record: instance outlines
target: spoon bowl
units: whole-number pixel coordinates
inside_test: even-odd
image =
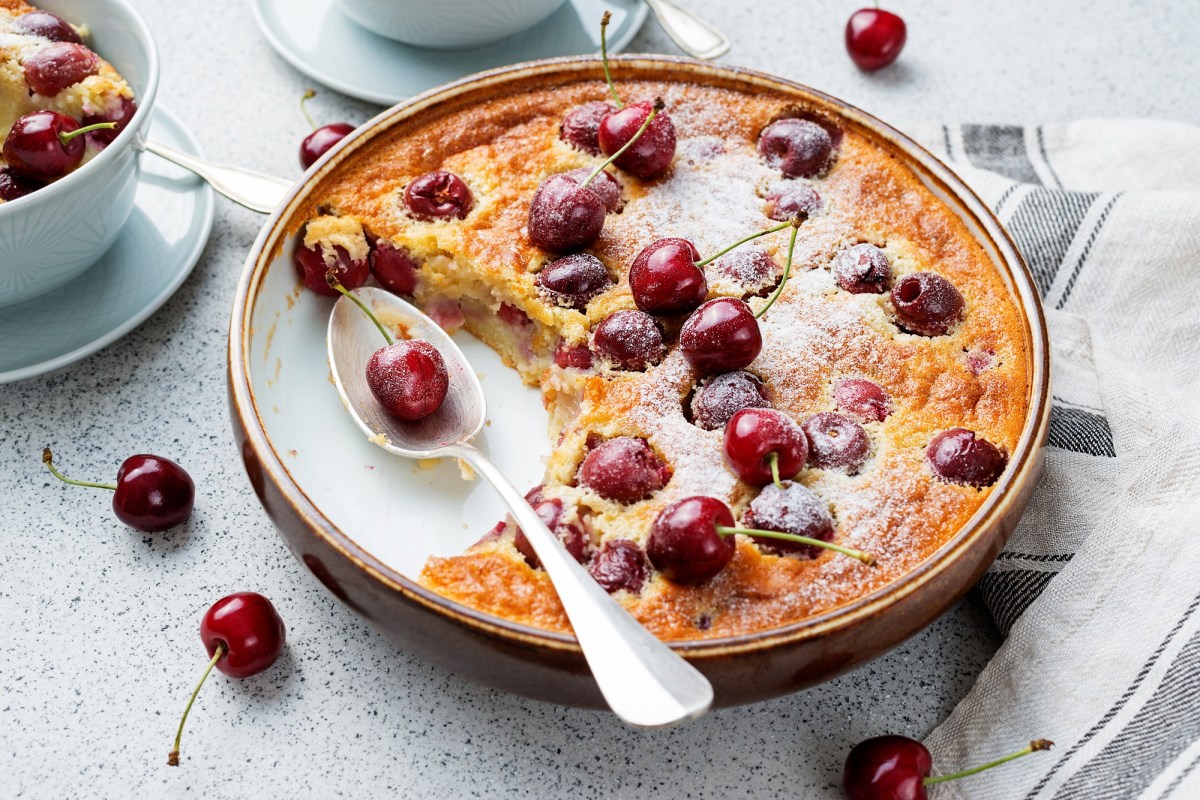
[[[398,296],[367,286],[351,293],[388,329],[395,331],[398,339],[423,339],[440,351],[450,380],[446,397],[438,411],[414,423],[394,419],[374,396],[366,381],[366,363],[384,341],[376,325],[348,296],[339,297],[331,313],[327,333],[327,346],[332,376],[347,410],[368,439],[391,453],[409,458],[455,457],[462,460],[491,484],[507,505],[549,575],[604,699],[618,716],[635,727],[664,727],[701,716],[712,704],[713,688],[702,674],[643,627],[586,572],[513,485],[486,456],[470,443],[486,423],[486,403],[480,382],[456,343],[428,316]]]

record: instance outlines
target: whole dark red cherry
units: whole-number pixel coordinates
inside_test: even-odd
[[[880,422],[886,419],[891,413],[890,401],[886,393],[874,382],[860,378],[844,378],[834,385],[833,398],[838,408],[857,418],[861,422]]]
[[[736,551],[736,542],[733,536],[723,536],[718,533],[718,526],[734,527],[734,519],[728,507],[721,501],[712,497],[696,496],[675,502],[663,509],[652,525],[647,542],[647,554],[653,566],[671,581],[684,584],[698,584],[711,579],[727,566]]]
[[[593,353],[586,344],[572,346],[560,340],[556,347],[554,355],[554,363],[562,369],[572,368],[584,370],[591,369],[593,362]]]
[[[575,179],[563,173],[546,178],[535,191],[529,209],[527,231],[532,244],[550,252],[567,253],[588,246],[598,238],[603,227],[607,210],[603,201],[590,187],[584,187]]]
[[[37,51],[23,62],[25,80],[35,92],[46,97],[53,97],[63,90],[99,72],[101,62],[98,56],[84,45],[72,42],[56,42]]]
[[[1007,465],[1007,456],[999,447],[964,428],[952,428],[936,435],[927,447],[926,455],[934,474],[946,481],[980,488],[991,485],[1000,477]]]
[[[303,284],[309,289],[324,296],[337,296],[338,292],[330,287],[326,279],[327,274],[330,269],[334,270],[340,283],[349,290],[363,286],[370,275],[370,266],[369,259],[353,259],[347,250],[339,245],[329,248],[318,242],[311,247],[306,247],[301,243],[297,248],[294,255],[294,261]]]
[[[83,40],[75,29],[62,18],[55,14],[46,11],[38,10],[21,15],[13,22],[11,30],[15,33],[36,36],[56,42],[65,42],[77,44],[82,44]]]
[[[558,306],[584,312],[590,301],[613,286],[614,281],[601,261],[592,254],[578,253],[565,256],[547,264],[536,274],[534,282],[548,301]]]
[[[603,442],[591,450],[583,460],[578,473],[579,484],[594,491],[603,498],[625,504],[632,504],[646,499],[667,484],[671,474],[670,468],[649,446],[644,439],[621,436]]]
[[[200,637],[210,658],[210,662],[184,711],[171,752],[168,757],[168,766],[178,766],[182,731],[193,702],[213,666],[229,677],[243,679],[263,672],[276,662],[283,650],[286,639],[286,629],[280,616],[269,600],[260,594],[249,592],[239,592],[222,598],[212,605],[205,614],[200,624]]]
[[[746,296],[767,296],[780,280],[782,271],[778,264],[762,249],[754,247],[743,247],[726,254],[712,264],[713,270],[740,286]]]
[[[616,111],[615,107],[609,103],[601,101],[591,101],[576,107],[567,113],[560,126],[560,139],[573,147],[593,155],[599,155],[601,151],[598,138],[600,125],[604,118]]]
[[[811,489],[793,481],[783,481],[781,487],[769,482],[751,503],[742,520],[742,525],[746,528],[781,532],[831,542],[834,537],[834,523],[827,506]],[[814,545],[760,536],[751,536],[761,551],[777,555],[791,555],[803,559],[813,559],[821,555],[823,549]]]
[[[881,294],[886,291],[892,275],[890,263],[887,257],[881,249],[868,243],[860,243],[843,250],[834,259],[831,270],[838,286],[848,292],[856,294],[868,293]]]
[[[798,424],[787,415],[770,408],[745,408],[735,413],[726,424],[723,440],[726,463],[739,478],[749,484],[763,486],[774,481],[770,457],[775,456],[780,478],[785,480],[793,477],[804,468],[808,455],[808,444],[805,433]]]
[[[907,275],[898,280],[890,293],[898,324],[908,332],[930,337],[946,334],[952,326],[962,318],[964,309],[963,297],[952,283],[939,275],[927,272],[921,272]]]
[[[679,337],[680,347],[686,359],[697,370],[703,373],[719,373],[739,370],[749,365],[758,355],[762,347],[762,336],[758,321],[746,303],[740,299],[724,297],[706,301],[688,318],[681,329]]]
[[[650,123],[645,132],[633,145],[613,162],[617,167],[642,179],[651,179],[663,174],[669,167],[674,157],[676,146],[676,132],[668,115],[661,111]],[[604,117],[599,125],[598,140],[601,151],[606,155],[611,156],[627,144],[637,133],[655,106],[647,100],[630,104]]]
[[[397,294],[412,295],[416,289],[419,265],[408,250],[385,240],[378,240],[371,249],[369,255],[369,263],[370,271],[383,288]]]
[[[618,212],[623,206],[622,185],[608,170],[602,170],[589,182],[586,188],[590,190],[600,198],[607,212]],[[589,178],[594,170],[590,167],[582,167],[567,172],[563,174],[581,184]]]
[[[406,188],[404,194],[404,202],[413,218],[423,221],[429,221],[437,219],[464,219],[473,207],[473,197],[470,189],[460,177],[450,172],[438,170],[424,174],[411,182]]]
[[[540,518],[546,525],[562,542],[567,550],[578,563],[586,564],[588,560],[590,541],[584,526],[578,521],[568,522],[563,521],[563,502],[558,499],[543,500],[539,497],[529,501]],[[516,527],[514,535],[514,545],[530,567],[536,569],[541,567],[541,562],[521,527]]]
[[[668,238],[655,241],[638,253],[629,271],[628,278],[635,303],[639,309],[650,314],[669,316],[691,312],[704,302],[708,293],[708,284],[703,272],[695,263],[701,259],[695,245],[688,240],[679,238]]]
[[[760,379],[750,373],[739,371],[715,376],[698,386],[692,396],[689,408],[693,423],[704,430],[723,430],[729,421],[737,412],[747,408],[768,408],[770,404],[765,387]]]
[[[91,131],[85,134],[87,140],[101,149],[112,143],[115,139],[129,124],[138,110],[137,104],[132,98],[121,97],[118,106],[101,114],[90,115],[83,118],[80,123],[82,127],[88,127],[100,123],[115,123],[115,128],[103,128]]]
[[[848,53],[857,66],[864,71],[875,71],[895,62],[906,42],[906,25],[902,18],[891,12],[875,8],[864,8],[855,12],[848,21],[845,33],[845,42]]]
[[[45,448],[42,457],[43,462],[57,478],[73,485],[108,489],[114,492],[112,505],[115,515],[123,522],[133,528],[147,532],[163,531],[184,522],[192,512],[196,487],[187,472],[175,462],[157,455],[139,454],[126,458],[119,468],[115,485],[78,481],[65,477],[55,468],[51,451]]]
[[[933,758],[923,744],[907,737],[888,735],[865,740],[852,749],[846,760],[842,787],[849,800],[923,800],[928,797],[923,780],[931,774]]]
[[[829,167],[833,156],[833,141],[829,132],[822,126],[810,120],[794,118],[784,118],[771,123],[761,132],[758,144],[759,153],[770,166],[780,169],[785,176],[807,178],[817,176]]]
[[[806,184],[797,183],[779,186],[769,192],[766,197],[766,215],[771,219],[779,221],[787,221],[795,218],[806,219],[816,213],[822,208],[823,202],[819,194]]]
[[[302,140],[299,150],[299,156],[300,162],[305,169],[310,167],[335,145],[355,130],[355,127],[347,123],[331,123],[317,128]]]
[[[635,594],[640,592],[645,582],[648,572],[645,553],[636,543],[623,539],[607,541],[588,564],[588,571],[597,582],[609,593],[625,590]]]
[[[23,177],[37,181],[50,181],[66,174],[79,166],[83,158],[85,145],[79,124],[70,116],[49,110],[41,110],[24,115],[14,122],[5,139],[3,146],[3,154],[9,168]]]
[[[15,172],[11,167],[0,167],[0,200],[11,201],[21,198],[41,188],[41,184],[26,178]]]
[[[370,389],[390,415],[404,421],[418,421],[437,411],[445,400],[448,388],[448,375],[444,360],[436,348],[423,339],[402,340],[379,349],[370,358],[366,367],[366,378]]]
[[[591,343],[592,350],[598,358],[613,368],[630,371],[643,371],[650,366],[658,364],[667,353],[661,330],[655,320],[645,312],[634,310],[622,310],[613,313],[600,322],[593,331]]]
[[[801,425],[808,439],[809,451],[809,462],[812,466],[824,469],[836,469],[855,475],[865,462],[869,454],[870,440],[862,425],[846,416],[833,412],[821,412],[810,417]]]

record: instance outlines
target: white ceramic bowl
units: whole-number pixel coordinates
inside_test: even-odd
[[[125,0],[39,0],[38,5],[76,24],[86,24],[91,30],[90,46],[117,69],[132,86],[139,109],[126,129],[102,152],[75,171],[19,200],[0,204],[0,306],[16,304],[52,290],[77,277],[100,258],[115,241],[132,208],[139,172],[140,140],[148,126],[159,78],[159,60],[156,45],[145,21]]]
[[[538,24],[561,6],[564,0],[338,0],[342,10],[355,22],[373,32],[412,45],[435,49],[447,49],[479,47],[497,41]]]

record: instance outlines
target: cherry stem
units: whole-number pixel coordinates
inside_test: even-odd
[[[585,188],[593,179],[631,147],[645,132],[655,117],[665,106],[661,98],[657,98],[650,113],[629,141],[593,170],[584,181],[580,184],[580,188]]]
[[[822,548],[834,551],[855,559],[868,566],[875,566],[876,562],[875,556],[869,553],[822,540],[804,536],[774,531],[716,525],[718,535],[725,536],[740,533],[753,536],[783,540]]]
[[[776,487],[780,489],[783,489],[779,471],[779,457],[777,452],[773,451],[768,456],[773,482]]]
[[[1031,742],[1027,747],[1003,757],[976,767],[950,774],[923,778],[922,784],[926,786],[954,780],[972,775],[992,768],[1034,752],[1044,750],[1050,750],[1054,744],[1051,740],[1039,739]]]
[[[614,83],[612,79],[608,62],[607,51],[606,30],[608,25],[611,20],[611,13],[606,10],[601,20],[601,41],[602,63],[606,82],[610,93],[618,109],[625,107],[616,90]]]
[[[344,287],[337,279],[335,270],[331,269],[326,272],[326,281],[328,285],[349,299],[360,308],[375,325],[383,336],[389,346],[393,344],[394,340],[370,309],[357,297]]]
[[[305,91],[300,100],[300,106],[302,113],[312,129],[316,131],[318,127],[308,111],[306,103],[310,99],[316,95],[316,91],[310,88]]]
[[[178,728],[173,747],[168,756],[168,766],[179,766],[180,743],[183,729],[193,704],[201,688],[204,684],[209,674],[218,661],[226,654],[224,642],[218,642],[217,646],[211,659],[205,669],[200,680],[193,691],[186,706]]]
[[[42,456],[42,461],[57,478],[66,483],[85,487],[107,489],[112,491],[116,491],[117,485],[81,481],[72,479],[65,476],[56,469],[52,462],[52,451],[48,448],[44,448]]]
[[[761,319],[780,295],[790,275],[790,272],[793,261],[793,254],[800,223],[798,218],[788,223],[794,226],[790,238],[787,257],[783,274],[779,285],[763,307],[754,315],[756,319]]]
[[[792,220],[773,227],[760,231],[747,236],[713,255],[698,262],[696,262],[696,266],[701,268],[745,243],[769,234],[780,231],[793,224]]]
[[[70,141],[78,136],[94,131],[104,129],[115,129],[118,123],[112,122],[102,122],[86,126],[70,132],[61,132],[58,134],[61,145],[65,147]]]

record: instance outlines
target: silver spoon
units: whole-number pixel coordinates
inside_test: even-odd
[[[494,487],[527,537],[553,583],[598,686],[612,711],[626,722],[637,727],[661,727],[699,717],[712,705],[712,687],[703,675],[643,627],[580,566],[499,469],[470,442],[484,427],[486,412],[484,393],[474,371],[452,338],[417,308],[386,291],[365,287],[353,292],[388,328],[404,325],[410,338],[425,339],[443,355],[449,375],[449,390],[441,409],[417,423],[400,422],[388,414],[369,389],[364,370],[371,355],[384,344],[378,329],[350,299],[342,296],[333,307],[328,326],[327,349],[334,382],[350,415],[370,440],[393,454],[413,459],[460,458]]]
[[[727,37],[713,26],[670,0],[646,0],[653,11],[660,25],[672,40],[686,53],[696,58],[707,60],[718,58],[730,50],[731,42]]]
[[[219,193],[239,204],[259,213],[269,213],[274,210],[293,186],[294,182],[234,165],[218,164],[186,154],[152,141],[145,141],[142,146],[144,150],[191,171],[206,181]]]

